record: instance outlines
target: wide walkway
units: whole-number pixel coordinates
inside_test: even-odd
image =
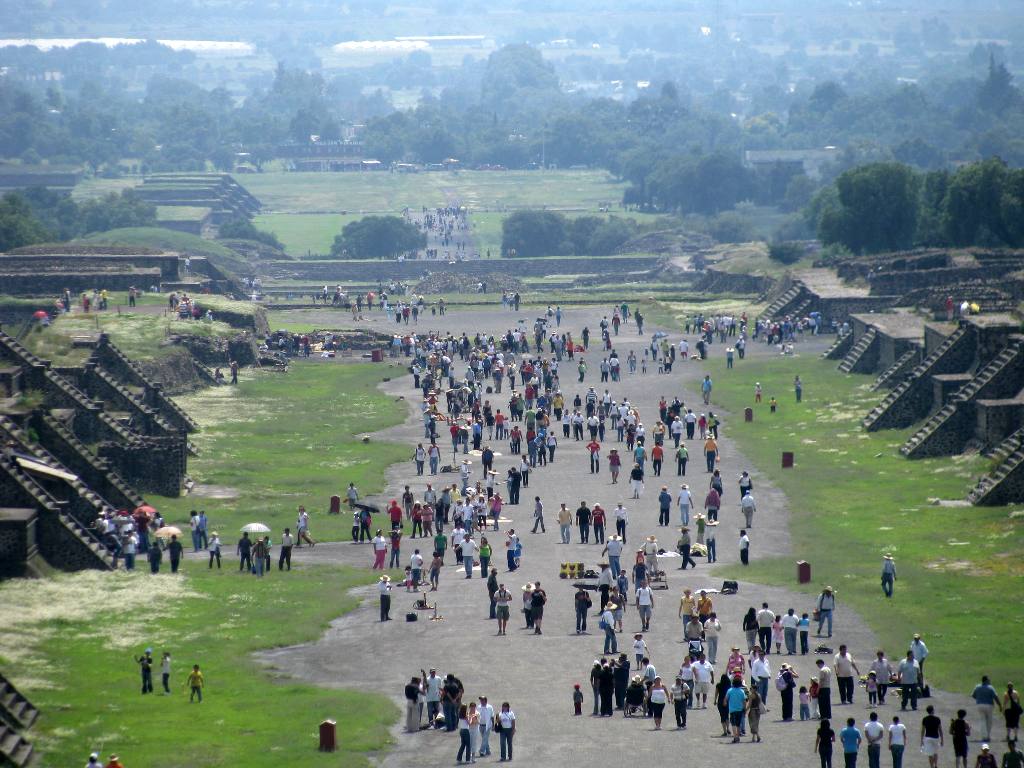
[[[284,673],[322,685],[385,692],[403,706],[403,685],[422,668],[455,673],[466,685],[466,702],[484,694],[496,707],[507,699],[520,719],[514,758],[532,765],[594,765],[636,757],[708,766],[755,759],[763,767],[818,764],[812,750],[816,723],[780,723],[780,703],[772,685],[761,729],[764,743],[732,745],[721,739],[716,709],[691,711],[687,730],[678,732],[667,712],[664,732],[655,732],[649,719],[572,717],[572,685],[579,682],[586,696],[585,713],[591,712],[589,670],[602,651],[603,635],[592,618],[589,636],[575,635],[572,582],[558,579],[561,561],[581,561],[591,568],[601,560],[601,546],[580,544],[575,526],[571,545],[560,545],[555,513],[561,501],[574,510],[582,500],[601,503],[609,512],[621,499],[630,511],[629,545],[652,533],[671,551],[678,535],[675,510],[672,528],[659,527],[657,496],[662,482],[673,492],[687,481],[700,507],[709,484],[695,439],[686,478],[676,478],[674,463],[667,462],[661,482],[649,473],[643,498],[633,501],[624,477],[613,487],[604,465],[600,476],[591,475],[583,443],[562,442],[553,464],[533,472],[518,507],[506,507],[502,531],[511,526],[523,537],[522,569],[506,574],[502,545],[505,533],[491,535],[501,579],[518,598],[523,583],[540,580],[548,594],[542,637],[523,630],[522,614],[513,613],[508,636],[496,636],[496,624],[487,618],[488,602],[484,579],[465,580],[449,552],[436,599],[444,621],[405,623],[404,616],[415,598],[399,590],[393,600],[394,622],[379,624],[375,588],[363,590],[368,600],[358,609],[336,621],[317,643],[260,654],[263,660]],[[744,468],[752,472],[758,509],[751,532],[752,557],[791,556],[787,502],[770,480],[777,468],[752,467],[731,437],[743,428],[742,415],[722,413],[712,402],[711,409],[724,418],[720,443],[725,494],[718,537],[719,565],[711,568],[701,559],[697,570],[677,571],[678,561],[668,561],[668,591],[658,591],[651,630],[646,636],[653,663],[670,685],[685,652],[677,609],[682,589],[721,588],[723,578],[742,576],[737,543],[741,519],[736,479]],[[699,393],[702,365],[693,361],[677,363],[671,375],[658,375],[653,367],[607,386],[616,401],[628,396],[649,428],[656,422],[658,400],[677,396],[698,413],[705,412]],[[741,582],[738,594],[713,599],[724,629],[718,659],[720,666],[733,644],[747,649],[740,622],[747,609],[765,602],[775,611],[812,612],[813,597],[790,590]],[[454,763],[458,737],[440,732],[405,733],[395,727],[395,744],[382,763],[387,766],[436,765]],[[834,634],[832,648],[846,642],[865,673],[877,647],[874,636],[842,600],[842,574],[830,572],[827,563],[814,563],[816,583],[828,578],[840,591]],[[531,324],[533,312],[503,313],[499,307],[491,311],[453,312],[419,329],[501,333],[521,318]],[[409,422],[376,437],[413,445],[421,440],[418,398],[409,376],[385,384],[386,392],[409,399]],[[300,550],[298,562],[331,561],[370,567],[370,547],[344,542]],[[412,461],[389,470],[387,498],[396,497],[406,483],[419,492],[426,481],[457,482],[457,474],[417,479]],[[568,402],[591,383],[602,393],[597,371],[601,355],[594,349],[586,357],[590,369],[585,384],[577,385],[573,364],[563,363],[562,388]],[[561,324],[578,338],[584,324],[596,331],[602,309],[570,310]],[[855,706],[835,706],[833,724],[839,729],[849,715],[862,725],[869,715],[864,690],[858,687]],[[643,340],[629,323],[613,341],[623,361],[631,348],[642,356]],[[780,657],[770,656],[773,672],[783,660],[795,665],[803,685],[814,672],[814,656]],[[904,765],[925,765],[916,747],[922,713],[907,713],[912,740]],[[630,606],[618,644],[632,657],[632,636],[640,627],[635,609]],[[544,499],[548,533],[531,534],[533,495]],[[818,355],[826,342],[801,344],[792,365],[798,373],[801,357]],[[932,698],[944,720],[966,699]],[[879,715],[886,725],[899,707],[892,696]],[[403,541],[403,566],[417,541]],[[896,661],[907,651],[905,646],[885,650]],[[507,455],[495,462],[502,477],[509,461]],[[749,355],[776,354],[755,344]],[[744,377],[744,363],[738,360],[732,376]],[[603,453],[616,445],[612,431]],[[505,410],[507,395],[493,398]],[[715,344],[711,354],[723,355],[723,346]],[[941,764],[952,764],[951,748]],[[508,444],[493,447],[506,455]],[[907,626],[907,641],[917,628]]]

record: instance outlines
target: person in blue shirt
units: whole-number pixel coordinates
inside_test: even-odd
[[[733,737],[732,742],[737,744],[740,740],[740,730],[746,703],[747,695],[742,686],[742,681],[739,677],[735,677],[732,681],[731,686],[726,695],[728,707],[730,724],[733,731]]]
[[[862,738],[861,731],[856,727],[854,718],[848,718],[846,727],[840,731],[839,735],[843,746],[845,768],[855,768],[858,753]]]

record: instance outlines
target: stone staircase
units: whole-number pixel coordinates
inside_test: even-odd
[[[869,327],[867,331],[863,333],[838,366],[838,370],[845,373],[852,373],[857,371],[858,365],[864,358],[867,353],[878,342],[878,335],[875,328]]]
[[[917,348],[913,347],[902,354],[891,366],[881,373],[871,387],[873,391],[897,385],[901,377],[910,372],[913,368],[920,352]]]
[[[92,490],[79,478],[72,480],[59,480],[55,478],[51,482],[61,484],[65,488],[64,499],[72,506],[75,518],[88,526],[98,517],[107,512],[116,512],[115,508],[97,493]],[[0,435],[6,435],[8,439],[13,439],[21,450],[43,464],[58,470],[75,474],[52,455],[38,444],[31,442],[26,434],[11,420],[0,414]]]
[[[992,472],[981,480],[978,484],[968,495],[968,501],[978,506],[994,506],[1016,502],[1022,497],[1021,490],[1024,485],[1024,427],[1008,437],[997,447],[996,452],[1001,454],[1009,451]]]
[[[983,455],[991,460],[996,466],[1002,462],[1018,448],[1024,445],[1024,426],[1009,435],[1005,438],[997,445],[989,451],[983,452]]]
[[[11,766],[15,768],[23,768],[29,765],[33,757],[34,747],[17,729],[12,728],[5,723],[0,722],[0,765]]]
[[[108,461],[97,456],[68,429],[60,420],[50,413],[44,413],[41,417],[42,424],[40,430],[49,430],[58,442],[51,440],[51,447],[59,452],[61,462],[77,475],[97,473],[103,475],[104,485],[104,495],[112,504],[129,509],[133,509],[146,503],[143,499],[110,465]]]
[[[0,462],[0,470],[17,488],[24,503],[36,508],[41,516],[46,515],[53,516],[62,528],[74,538],[83,549],[77,550],[82,554],[89,552],[84,558],[90,567],[111,570],[116,568],[116,560],[107,547],[88,529],[71,514],[64,509],[65,504],[57,501],[33,479],[10,462]],[[55,567],[61,567],[62,563],[50,562]],[[45,524],[41,520],[37,525]]]
[[[803,288],[802,284],[794,284],[774,300],[761,314],[760,318],[766,320],[771,320],[784,314],[784,310],[788,309],[802,294]]]
[[[852,333],[848,333],[838,337],[834,343],[823,353],[822,358],[832,360],[840,359],[846,356],[853,344],[854,337]]]
[[[194,357],[191,358],[195,369],[199,376],[210,385],[218,385],[221,383],[217,381],[214,370]]]
[[[133,384],[143,388],[156,402],[156,410],[166,412],[166,417],[173,421],[184,430],[191,431],[197,430],[198,426],[194,420],[169,397],[163,393],[160,386],[148,378],[139,364],[129,358],[105,336],[102,340],[100,352],[104,354],[108,353],[115,358],[128,371]],[[213,381],[213,375],[210,371],[210,380]]]
[[[0,674],[0,765],[8,765],[20,768],[29,765],[34,753],[33,744],[26,738],[25,733],[38,719],[39,711],[4,675]]]
[[[23,695],[17,689],[4,675],[0,672],[0,716],[11,727],[23,729],[28,729],[34,724],[39,715],[38,709]]]
[[[971,434],[970,422],[974,417],[973,407],[968,407],[976,398],[999,394],[1001,378],[1007,380],[1015,393],[1019,386],[1020,378],[1018,365],[1024,343],[1018,339],[1006,347],[993,359],[979,370],[971,380],[951,397],[950,401],[928,419],[922,427],[900,448],[900,452],[909,458],[918,458],[935,455],[948,455],[962,450]]]
[[[168,435],[179,434],[178,430],[155,409],[145,404],[142,395],[133,392],[109,372],[101,366],[97,365],[91,371],[106,388],[106,392],[114,402],[112,404],[115,408],[119,406],[139,416],[141,421],[149,422],[161,432]]]
[[[954,367],[951,362],[947,365],[946,360],[959,356],[963,349],[961,345],[971,344],[971,336],[966,326],[960,326],[917,366],[911,372],[910,376],[887,394],[885,398],[862,420],[862,424],[869,432],[887,428],[900,428],[908,426],[921,417],[928,406],[921,407],[917,401],[930,402],[931,386],[930,375],[948,373],[950,367]],[[926,394],[930,398],[925,400]]]

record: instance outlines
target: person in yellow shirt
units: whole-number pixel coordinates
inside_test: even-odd
[[[689,588],[685,588],[683,596],[680,599],[678,617],[682,620],[684,627],[696,613],[697,602]]]
[[[706,591],[701,590],[697,603],[697,613],[702,623],[705,622],[713,611],[713,606],[711,598],[707,595]]]
[[[715,470],[715,465],[718,454],[718,447],[714,438],[709,436],[705,442],[704,449],[707,465],[707,472],[711,473]]]
[[[187,679],[187,683],[190,689],[190,704],[198,697],[199,704],[202,702],[202,690],[204,686],[204,677],[197,663],[193,668]]]

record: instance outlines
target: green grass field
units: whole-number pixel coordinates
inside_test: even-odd
[[[90,751],[100,751],[104,760],[115,751],[126,765],[165,768],[184,766],[279,766],[297,759],[308,765],[369,766],[369,757],[386,746],[398,711],[386,697],[370,692],[321,688],[275,677],[249,657],[257,650],[315,640],[331,621],[357,605],[347,589],[369,581],[368,572],[324,566],[300,567],[284,575],[275,571],[263,579],[239,574],[230,557],[223,571],[209,570],[201,560],[185,560],[182,574],[171,576],[165,560],[163,575],[153,576],[146,571],[105,573],[90,571],[37,580],[13,580],[0,583],[0,612],[5,629],[0,635],[0,655],[5,671],[44,713],[31,732],[43,765],[81,765]],[[161,694],[159,661],[154,671],[156,694],[141,696],[140,676],[134,659],[150,646],[158,660],[165,650],[172,654],[171,696]],[[326,717],[337,720],[340,753],[318,753],[316,727]],[[206,682],[203,704],[190,704],[184,685],[192,664],[200,664]]]
[[[397,212],[408,206],[413,208],[441,206],[457,202],[478,211],[506,207],[553,207],[565,209],[594,209],[603,204],[617,205],[625,185],[603,171],[461,171],[408,174],[394,174],[387,172],[359,173],[310,173],[272,172],[238,176],[237,180],[261,201],[269,213],[364,213]]]
[[[930,498],[963,499],[975,480],[988,469],[986,459],[970,455],[910,461],[897,454],[911,430],[864,432],[858,421],[881,396],[868,390],[871,377],[839,374],[834,362],[807,356],[740,362],[729,372],[720,357],[706,363],[715,383],[714,401],[732,412],[725,426],[752,462],[768,472],[789,498],[794,558],[760,560],[756,555],[756,528],[751,566],[741,572],[744,579],[796,587],[794,559],[811,561],[814,577],[808,591],[817,593],[825,583],[836,587],[839,600],[857,609],[877,633],[892,659],[904,649],[915,631],[926,633],[932,679],[943,688],[968,692],[983,670],[1000,686],[1019,677],[1019,663],[1005,649],[1014,647],[1024,628],[1024,616],[1012,607],[1024,600],[1024,569],[1019,556],[1024,540],[1021,509],[931,505]],[[884,552],[894,552],[898,569],[895,598],[887,601],[880,590],[880,566]],[[797,464],[793,470],[779,470],[781,450],[794,450]],[[791,382],[798,373],[805,384],[802,404],[795,403]],[[753,406],[754,381],[763,383],[765,404]],[[780,402],[779,412],[770,416],[766,402],[773,394]],[[755,407],[754,423],[744,423],[741,414],[746,406]]]
[[[382,490],[386,466],[408,458],[409,448],[374,441],[364,445],[357,437],[401,422],[406,409],[375,389],[382,378],[400,373],[390,365],[301,362],[294,363],[287,373],[255,371],[245,373],[239,386],[207,389],[176,400],[200,425],[202,430],[191,437],[201,454],[189,460],[189,474],[199,485],[196,494],[175,499],[152,497],[151,501],[172,523],[185,523],[190,509],[204,509],[231,549],[245,523],[260,521],[271,527],[275,542],[286,525],[294,530],[297,506],[305,505],[310,514],[313,538],[335,540],[346,537],[351,527],[351,515],[327,516],[330,495],[343,495],[348,483],[353,481],[364,495]],[[210,488],[227,492],[228,498],[202,496]]]
[[[255,216],[253,222],[258,228],[275,234],[285,247],[285,251],[291,256],[299,258],[308,254],[329,254],[335,237],[347,223],[362,218],[357,214],[310,214],[268,213]]]

